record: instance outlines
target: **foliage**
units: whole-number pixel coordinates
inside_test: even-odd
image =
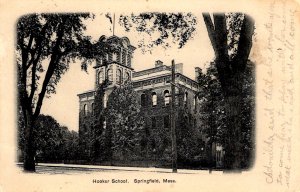
[[[131,85],[125,85],[127,86],[115,88],[110,95],[108,100],[106,116],[107,126],[107,130],[108,134],[111,130],[111,149],[117,154],[121,154],[121,156],[130,154],[134,154],[138,155],[141,141],[142,137],[142,133],[144,122],[143,118],[140,114],[140,106],[137,100],[138,96]]]
[[[217,72],[216,67],[214,62],[211,63],[205,74],[201,72],[199,76],[198,81],[200,86],[200,90],[198,96],[201,100],[200,108],[201,114],[200,118],[202,123],[204,124],[204,134],[206,134],[210,145],[214,142],[219,142],[220,144],[224,144],[224,132],[226,129],[226,119],[225,110],[224,97],[222,93],[221,85],[217,78]]]
[[[34,132],[36,131],[34,127],[37,119],[40,113],[44,98],[56,92],[56,86],[62,76],[69,68],[69,64],[76,59],[82,59],[88,56],[86,44],[90,38],[83,36],[84,27],[82,20],[90,18],[90,15],[85,13],[75,14],[36,14],[24,15],[18,20],[17,27],[17,42],[16,51],[18,75],[18,83],[19,105],[21,106],[24,123],[24,136],[25,140],[24,145],[24,169],[27,171],[35,171],[34,158],[35,153],[34,144],[36,138]]]
[[[225,102],[224,97],[222,91],[221,85],[217,78],[218,73],[214,62],[211,62],[210,66],[207,70],[206,74],[200,73],[198,81],[201,88],[199,95],[201,99],[201,109],[202,113],[200,117],[201,120],[204,125],[204,132],[209,140],[209,144],[215,143],[219,143],[224,146],[227,146],[226,140],[228,129],[227,123],[228,119],[228,115],[225,108]],[[241,92],[242,96],[242,108],[241,117],[240,121],[242,122],[241,128],[242,154],[243,154],[242,167],[248,167],[251,165],[254,151],[254,140],[253,135],[255,123],[254,115],[255,113],[255,76],[254,63],[249,61],[246,67],[244,75],[245,81]]]
[[[97,87],[95,97],[94,104],[95,106],[93,118],[93,122],[92,137],[88,139],[90,139],[92,143],[92,156],[94,160],[101,158],[102,159],[107,159],[111,156],[109,152],[105,149],[110,149],[110,137],[108,133],[106,132],[105,134],[104,120],[105,122],[105,112],[103,102],[104,94],[105,90],[104,89],[108,83],[106,79],[102,84]]]
[[[243,158],[242,147],[244,142],[242,139],[243,131],[242,113],[243,109],[242,105],[244,101],[243,88],[245,85],[247,76],[245,76],[248,62],[248,58],[252,47],[252,37],[254,33],[254,20],[249,16],[245,14],[235,13],[228,14],[222,13],[214,13],[213,16],[214,23],[209,13],[202,13],[203,17],[214,52],[216,57],[214,61],[218,72],[217,79],[219,80],[224,98],[226,117],[226,121],[227,127],[225,137],[225,167],[229,169],[241,169]]]
[[[177,148],[178,162],[183,164],[186,165],[194,159],[201,154],[201,142],[198,142],[201,140],[197,134],[195,134],[196,127],[192,124],[193,119],[191,114],[186,111],[189,111],[185,108],[182,108],[178,110],[178,116],[183,118],[178,118],[176,122],[176,140]]]
[[[74,131],[69,131],[67,127],[61,126],[53,117],[46,115],[41,114],[38,118],[35,125],[34,133],[35,137],[34,146],[36,153],[36,158],[38,161],[53,162],[64,160],[76,159],[78,155],[78,133]],[[20,129],[18,135],[19,141],[22,141],[24,137],[24,129]],[[19,150],[24,153],[24,143],[19,142]],[[19,116],[19,122],[22,122],[22,116]],[[23,127],[20,124],[19,127]]]
[[[171,46],[169,40],[171,39],[172,43],[178,45],[179,48],[181,48],[186,44],[189,39],[192,39],[195,33],[197,21],[195,16],[191,13],[167,13],[149,12],[144,13],[127,15],[122,15],[119,19],[119,24],[124,27],[127,32],[133,29],[137,31],[141,35],[145,38],[141,38],[138,43],[138,48],[141,48],[143,52],[150,51],[157,46],[161,46],[167,48]],[[152,39],[148,42],[147,40],[144,40],[148,38]]]

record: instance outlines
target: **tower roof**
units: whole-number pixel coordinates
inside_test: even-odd
[[[115,35],[114,35],[107,37],[104,35],[102,35],[99,39],[99,41],[102,40],[115,45],[119,47],[121,47],[127,49],[132,52],[133,51],[137,48],[133,46],[130,43],[130,42],[129,38],[125,37],[119,37]]]

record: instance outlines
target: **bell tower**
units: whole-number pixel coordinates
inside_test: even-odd
[[[96,76],[95,88],[96,88],[103,83],[106,78],[108,80],[108,84],[107,88],[108,88],[125,84],[131,81],[133,69],[131,66],[132,58],[133,53],[136,48],[130,44],[129,38],[125,37],[120,38],[114,35],[107,38],[104,36],[100,37],[100,39],[104,39],[105,43],[109,46],[107,52],[101,57],[97,60],[95,68]]]

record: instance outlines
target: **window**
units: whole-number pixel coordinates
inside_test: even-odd
[[[157,118],[153,117],[151,119],[151,125],[152,129],[155,129],[156,127],[156,119]]]
[[[156,106],[157,104],[157,96],[155,92],[153,92],[152,95],[152,106]]]
[[[105,131],[106,127],[106,120],[104,120],[103,123],[103,128]]]
[[[164,126],[165,128],[169,128],[170,126],[170,119],[168,115],[166,116],[164,116]]]
[[[101,56],[99,60],[99,65],[103,65],[103,58]]]
[[[107,101],[108,99],[106,94],[104,94],[103,99],[103,107],[106,108],[107,106]]]
[[[197,102],[197,96],[195,96],[193,102],[194,109],[197,110],[197,104],[196,106]]]
[[[98,74],[98,84],[102,84],[104,80],[104,72],[101,70]]]
[[[168,90],[165,90],[164,93],[164,100],[165,106],[169,105],[170,101],[170,95]]]
[[[146,95],[143,93],[141,96],[141,106],[146,106]]]
[[[125,50],[122,54],[122,64],[125,65],[126,65],[126,54]]]
[[[87,105],[88,104],[84,104],[83,110],[84,116],[86,116],[88,112]]]
[[[113,71],[110,69],[107,70],[108,77],[108,81],[112,82],[113,80]]]
[[[127,66],[129,66],[130,68],[131,64],[131,55],[129,53],[127,56]]]
[[[125,73],[125,79],[124,77],[125,81],[124,79],[125,82],[130,81],[130,73],[128,72]]]
[[[112,61],[117,61],[117,53],[114,52],[112,55]]]
[[[92,110],[92,115],[95,115],[95,107],[94,103],[91,104]]]
[[[184,97],[184,104],[187,105],[188,94],[189,93],[185,92]]]
[[[118,69],[116,75],[116,82],[119,84],[121,84],[122,80],[121,76],[122,77],[121,75],[122,73],[120,69]]]

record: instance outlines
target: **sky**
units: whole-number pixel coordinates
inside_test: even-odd
[[[171,65],[172,58],[177,63],[183,63],[183,74],[193,79],[195,78],[195,67],[206,68],[208,62],[212,61],[214,57],[213,50],[209,40],[205,25],[201,14],[197,14],[197,22],[196,31],[192,40],[189,40],[183,48],[179,49],[173,44],[171,48],[165,49],[159,47],[153,48],[151,55],[149,52],[143,53],[140,49],[136,49],[133,55],[132,62],[132,66],[136,72],[137,71],[154,67],[154,62],[157,60],[161,60],[167,65]],[[78,131],[79,125],[79,100],[77,94],[81,93],[85,91],[94,89],[95,75],[93,66],[89,66],[87,73],[81,70],[80,64],[78,61],[74,63],[70,63],[70,68],[62,77],[56,88],[56,94],[52,94],[50,98],[45,98],[41,110],[41,114],[50,115],[55,118],[60,125],[67,126],[69,130]],[[108,36],[112,36],[112,26],[111,24],[104,14],[95,14],[94,20],[93,18],[83,22],[86,24],[86,31],[83,33],[92,37],[92,40],[98,40],[100,36],[104,35]],[[133,46],[137,47],[138,41],[144,37],[134,31],[127,32],[116,22],[115,29],[115,35],[121,37],[125,36],[129,38],[130,42]],[[118,17],[116,13],[116,21]]]

